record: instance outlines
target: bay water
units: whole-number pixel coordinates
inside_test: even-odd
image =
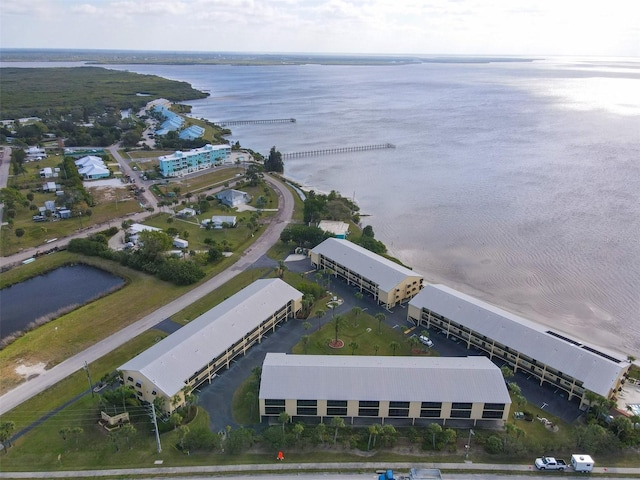
[[[553,58],[519,62],[458,63],[453,62],[376,66],[285,65],[266,66],[162,65],[130,65],[108,66],[185,81],[211,94],[209,98],[190,102],[193,116],[213,121],[282,118],[296,118],[296,123],[234,126],[231,140],[266,155],[273,145],[282,153],[391,142],[397,148],[345,154],[286,159],[284,175],[306,187],[324,192],[335,190],[355,200],[361,209],[363,225],[372,225],[377,238],[387,245],[390,253],[426,277],[427,282],[441,283],[591,343],[640,358],[640,63],[638,59]]]

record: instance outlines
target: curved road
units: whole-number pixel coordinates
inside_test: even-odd
[[[110,352],[145,331],[178,312],[222,285],[246,269],[267,252],[270,247],[278,241],[281,233],[292,217],[294,200],[290,191],[283,183],[265,174],[265,180],[273,186],[278,194],[279,210],[258,240],[247,250],[237,262],[218,275],[198,286],[189,292],[134,323],[59,364],[37,377],[27,381],[0,397],[0,416],[23,402],[41,392],[84,367],[85,362],[90,363]],[[65,244],[72,237],[66,237]],[[87,235],[86,231],[78,236]]]

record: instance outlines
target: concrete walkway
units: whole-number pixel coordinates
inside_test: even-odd
[[[400,475],[404,472],[408,472],[412,468],[436,468],[444,472],[448,471],[491,472],[516,473],[538,471],[531,465],[464,463],[406,463],[295,463],[277,462],[274,457],[274,464],[206,466],[176,467],[158,467],[127,469],[92,470],[76,471],[38,472],[0,472],[0,478],[54,478],[123,477],[159,475],[186,476],[196,474],[225,474],[225,477],[232,477],[236,474],[240,474],[264,472],[327,472],[370,471],[372,479],[377,469],[392,469]],[[602,475],[606,478],[619,478],[625,475],[640,475],[640,468],[634,468],[596,467],[592,473]]]

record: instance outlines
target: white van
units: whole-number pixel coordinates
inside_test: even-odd
[[[577,472],[591,472],[594,467],[594,463],[593,459],[589,455],[583,454],[573,454],[571,457],[571,465],[573,469]]]

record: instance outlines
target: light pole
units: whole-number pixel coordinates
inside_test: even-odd
[[[94,395],[93,389],[92,385],[92,382],[90,374],[88,365],[86,361],[85,361],[83,369],[86,371],[89,387],[89,391],[90,391],[92,398]]]
[[[467,444],[465,446],[465,451],[466,449],[465,455],[465,459],[468,459],[470,449],[471,437],[476,435],[472,429],[469,430],[469,435]]]

